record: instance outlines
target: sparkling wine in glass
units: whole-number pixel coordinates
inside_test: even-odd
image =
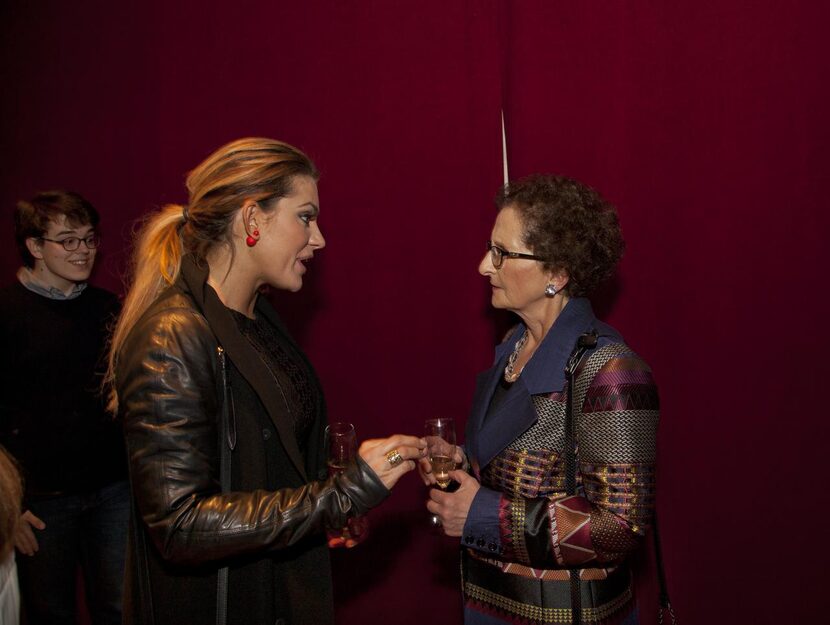
[[[425,420],[425,438],[427,442],[428,457],[433,473],[438,485],[442,489],[446,489],[450,483],[449,473],[455,469],[455,449],[456,445],[455,428],[453,418],[442,418]]]
[[[330,476],[343,473],[349,464],[356,457],[357,449],[357,442],[355,430],[353,424],[342,422],[334,422],[325,428],[328,472]],[[363,515],[351,517],[343,528],[336,529],[330,528],[327,532],[329,548],[343,547],[352,547],[365,539],[368,534],[368,518]]]

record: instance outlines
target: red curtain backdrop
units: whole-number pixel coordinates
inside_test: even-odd
[[[817,619],[825,581],[820,524],[827,511],[821,477],[828,433],[819,384],[827,375],[823,253],[828,221],[822,198],[829,174],[828,58],[824,42],[830,11],[823,2],[636,2],[484,1],[238,3],[194,2],[5,3],[1,9],[0,203],[7,217],[0,221],[0,265],[8,282],[18,265],[10,217],[15,200],[49,188],[74,188],[90,198],[103,214],[103,255],[93,281],[118,292],[135,220],[167,201],[185,202],[184,173],[222,143],[246,135],[279,137],[306,150],[320,166],[321,226],[328,240],[299,295],[274,293],[275,302],[316,365],[326,389],[331,419],[353,421],[362,437],[421,431],[423,418],[455,415],[462,432],[476,373],[490,365],[493,341],[506,321],[489,310],[486,281],[475,273],[494,217],[491,199],[501,181],[500,110],[504,108],[512,177],[543,171],[568,174],[596,187],[618,206],[628,247],[617,279],[596,298],[596,307],[653,366],[662,394],[659,512],[673,599],[684,623],[794,623]],[[456,543],[427,530],[424,489],[413,475],[371,517],[373,539],[359,548],[334,553],[338,623],[461,623]],[[639,595],[644,622],[653,622],[653,582],[644,573]]]

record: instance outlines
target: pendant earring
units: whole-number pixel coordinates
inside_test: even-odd
[[[555,296],[557,292],[557,288],[553,283],[549,283],[545,288],[544,293],[546,296],[551,297]]]
[[[248,235],[245,240],[247,246],[252,247],[256,245],[258,238],[260,234],[258,229],[254,229],[251,235]]]

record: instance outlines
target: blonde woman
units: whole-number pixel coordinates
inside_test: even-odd
[[[114,390],[112,406],[124,422],[135,511],[130,541],[124,613],[127,623],[263,623],[320,624],[333,622],[329,559],[324,532],[379,504],[424,451],[424,440],[402,435],[362,443],[357,460],[341,475],[327,478],[322,444],[326,417],[323,396],[314,370],[259,290],[266,285],[290,291],[300,290],[308,261],[326,245],[319,224],[318,171],[307,156],[292,146],[267,138],[240,139],[217,150],[191,172],[187,180],[190,199],[186,206],[167,206],[147,221],[137,239],[133,282],[113,338],[110,372]]]

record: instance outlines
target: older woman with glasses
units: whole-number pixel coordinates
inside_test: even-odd
[[[595,318],[587,295],[612,274],[624,248],[615,209],[589,187],[566,177],[538,175],[507,184],[497,197],[498,215],[479,272],[490,281],[492,306],[514,312],[520,322],[496,351],[493,367],[480,374],[466,432],[465,456],[456,458],[470,470],[451,474],[460,486],[454,493],[432,489],[427,507],[440,520],[447,535],[461,537],[465,622],[469,624],[578,622],[591,623],[637,623],[628,560],[648,529],[653,514],[655,490],[654,470],[658,396],[649,367],[624,342],[619,332]],[[426,484],[436,483],[424,461],[419,465]]]

